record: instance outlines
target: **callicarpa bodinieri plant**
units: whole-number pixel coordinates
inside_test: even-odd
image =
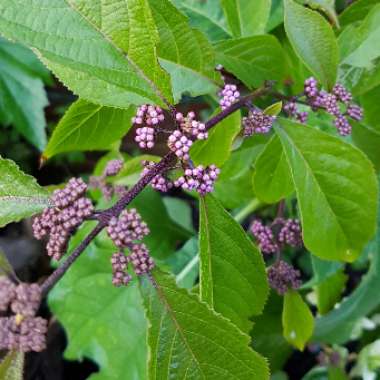
[[[0,154],[0,379],[194,380],[345,379],[373,380],[380,376],[379,330],[380,238],[378,211],[378,173],[380,169],[379,74],[380,4],[376,1],[230,0],[1,0],[0,9],[0,123],[3,127]]]

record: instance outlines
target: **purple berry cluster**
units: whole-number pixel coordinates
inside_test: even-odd
[[[154,127],[163,122],[165,118],[163,112],[163,111],[160,107],[151,105],[141,105],[137,110],[136,115],[132,119],[132,123],[136,125],[142,126],[136,129],[136,134],[135,141],[139,144],[140,148],[145,148],[150,149],[154,147],[155,143],[155,138],[157,131]]]
[[[298,219],[290,219],[276,218],[269,226],[265,226],[260,220],[255,220],[251,225],[250,229],[256,240],[261,251],[266,254],[269,254],[277,252],[286,244],[292,247],[298,248],[303,246],[301,225]]]
[[[157,175],[151,180],[150,184],[154,189],[162,192],[167,192],[174,186],[173,182],[163,175]],[[140,177],[142,177],[145,175],[153,168],[155,163],[152,161],[148,161],[144,160],[143,162],[142,160],[143,170]]]
[[[248,116],[243,118],[244,134],[246,137],[251,136],[254,134],[262,134],[269,133],[272,128],[273,124],[277,117],[273,116],[264,114],[264,112],[258,109],[249,112]]]
[[[124,248],[129,246],[135,242],[135,241],[142,240],[145,236],[149,234],[149,230],[145,222],[143,222],[141,217],[136,209],[129,209],[124,211],[120,214],[119,218],[115,217],[111,218],[107,227],[107,232],[109,236],[116,246],[120,248]]]
[[[213,191],[214,187],[214,183],[217,179],[220,173],[220,169],[213,165],[205,167],[201,165],[193,168],[188,168],[184,170],[184,175],[180,177],[174,182],[174,186],[179,187],[185,190],[194,190],[203,196]]]
[[[298,121],[303,124],[307,122],[308,116],[308,112],[302,112],[298,110],[297,105],[295,101],[289,101],[284,104],[283,109],[286,114],[291,117],[293,117]]]
[[[186,161],[190,158],[189,153],[191,145],[192,147],[193,141],[184,134],[179,130],[176,130],[169,136],[168,141],[168,145],[169,149],[175,153],[177,157]]]
[[[41,292],[40,287],[36,284],[31,284],[21,283],[17,285],[3,276],[0,280],[1,306],[1,311],[7,312],[9,308],[13,315],[9,317],[0,317],[0,350],[16,350],[24,352],[28,352],[33,351],[38,352],[43,351],[46,347],[47,320],[35,316],[41,301]]]
[[[262,221],[256,220],[251,224],[251,231],[258,243],[260,249],[262,253],[269,254],[274,253],[278,251],[279,247],[277,243],[274,235],[271,228],[268,226],[263,225]]]
[[[68,241],[73,231],[88,217],[93,214],[94,208],[90,199],[83,196],[87,189],[87,185],[81,179],[71,178],[63,190],[55,190],[52,197],[55,208],[48,208],[43,211],[42,214],[36,217],[33,222],[33,231],[34,235],[37,239],[41,239],[48,235],[50,236],[47,244],[47,254],[57,260],[60,260],[66,249]]]
[[[221,99],[219,103],[220,105],[222,110],[223,110],[229,107],[238,100],[239,100],[240,96],[240,92],[237,90],[237,86],[233,84],[225,84],[224,88],[219,92],[219,97],[220,95]]]
[[[267,272],[269,284],[272,289],[276,290],[279,295],[283,295],[290,289],[298,289],[301,285],[300,275],[300,271],[296,270],[289,264],[284,261],[280,260],[269,267]]]
[[[124,161],[120,159],[114,159],[109,161],[108,162],[103,171],[102,175],[98,176],[91,176],[89,182],[90,188],[97,189],[101,191],[103,195],[106,200],[111,200],[114,194],[123,195],[126,190],[124,186],[114,185],[107,183],[107,178],[115,176],[120,173],[124,165]]]
[[[349,135],[352,131],[352,127],[348,121],[347,116],[354,120],[359,121],[363,118],[363,112],[361,107],[352,102],[352,94],[340,84],[336,84],[333,88],[331,93],[318,89],[318,81],[312,77],[306,80],[304,84],[304,93],[306,97],[306,100],[313,110],[322,109],[334,116],[334,124],[340,135],[345,136]],[[341,111],[343,107],[346,111]]]
[[[119,287],[123,285],[126,286],[132,281],[132,277],[127,271],[129,263],[133,268],[136,275],[139,276],[146,274],[152,271],[155,265],[153,260],[150,256],[149,251],[145,245],[146,244],[133,244],[129,247],[130,253],[127,257],[123,252],[118,252],[112,255],[111,260],[113,275],[112,282],[114,286]]]
[[[207,133],[205,124],[195,120],[195,112],[191,111],[185,116],[181,113],[176,113],[176,120],[179,124],[182,132],[187,134],[198,140],[204,140],[208,138],[208,133]]]

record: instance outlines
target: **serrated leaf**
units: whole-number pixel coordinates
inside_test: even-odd
[[[205,1],[193,0],[173,0],[173,2],[176,6],[179,9],[189,17],[190,25],[204,32],[211,41],[216,41],[229,38],[230,36],[223,13],[218,0]]]
[[[194,162],[197,165],[201,164],[206,166],[213,164],[220,167],[227,161],[231,153],[232,145],[235,138],[241,129],[241,116],[240,112],[236,112],[223,120],[210,130],[208,139],[203,141],[197,140],[191,148],[190,153],[191,158]]]
[[[333,30],[326,20],[317,12],[306,8],[296,3],[292,0],[285,0],[285,17],[284,22],[287,35],[296,53],[305,64],[322,83],[325,88],[330,89],[334,86],[336,80],[339,57],[338,52],[338,45]]]
[[[44,113],[44,109],[48,104],[43,82],[37,73],[40,69],[40,65],[36,65],[36,59],[33,53],[28,49],[22,46],[0,39],[0,119],[7,124],[12,123],[20,133],[40,151],[46,146],[46,136],[45,131],[46,123]]]
[[[355,325],[360,319],[374,312],[379,307],[380,301],[378,295],[378,290],[380,286],[380,217],[378,221],[377,235],[368,246],[369,251],[370,265],[368,272],[363,276],[359,285],[354,289],[352,293],[341,302],[339,306],[324,316],[316,319],[316,327],[313,339],[317,341],[340,344],[347,342],[350,338]]]
[[[112,284],[112,273],[110,258],[115,249],[111,246],[108,248],[100,247],[100,239],[91,244],[49,294],[49,303],[50,307],[67,332],[68,338],[68,346],[65,352],[65,358],[72,360],[81,360],[85,357],[94,360],[100,367],[100,371],[91,376],[91,380],[125,379],[138,380],[146,378],[146,371],[147,349],[145,344],[146,338],[146,321],[140,295],[137,286],[137,281],[133,281],[128,287],[115,288]],[[78,234],[77,244],[84,238]]]
[[[5,380],[23,380],[24,366],[25,354],[22,352],[10,351],[5,357],[0,364],[0,379]]]
[[[197,296],[189,294],[186,290],[177,288],[173,279],[164,273],[157,270],[153,271],[154,286],[150,283],[148,279],[144,279],[141,288],[150,325],[148,332],[148,343],[150,348],[149,365],[149,379],[154,380],[180,379],[185,378],[214,380],[225,379],[232,379],[249,380],[253,379],[268,380],[269,374],[266,361],[249,347],[249,337],[241,332],[227,320],[216,314],[203,303],[198,300]]]
[[[375,231],[377,211],[377,182],[372,165],[362,152],[339,139],[313,128],[284,119],[279,119],[280,127],[274,127],[281,141],[291,171],[299,206],[303,229],[303,239],[306,247],[314,254],[324,259],[333,260],[353,261],[357,258],[368,241],[373,235]]]
[[[6,37],[17,41],[36,49],[44,63],[75,93],[88,101],[105,105],[127,108],[132,104],[153,103],[163,105],[163,96],[171,102],[171,88],[169,78],[159,66],[155,54],[155,45],[157,33],[154,29],[150,13],[145,0],[112,1],[98,0],[43,0],[37,3],[32,0],[22,0],[17,2],[6,0],[0,4],[0,31]],[[118,22],[120,17],[124,17],[124,22]],[[133,5],[131,10],[127,5]]]
[[[111,148],[113,143],[123,137],[131,127],[131,119],[134,113],[134,107],[123,109],[114,108],[93,104],[83,100],[79,100],[72,104],[58,124],[55,128],[43,155],[47,159],[59,153],[71,151],[81,151],[104,150]]]
[[[289,166],[279,138],[275,135],[267,144],[255,162],[255,169],[253,177],[253,184],[255,193],[260,200],[267,203],[275,203],[288,196],[294,191],[294,187]]]
[[[48,192],[39,185],[33,177],[22,172],[17,165],[13,161],[6,159],[0,158],[0,228],[11,222],[16,222],[40,212],[45,208],[51,205]]]
[[[263,34],[270,14],[271,6],[271,0],[257,0],[253,1],[239,0],[221,0],[221,4],[227,19],[231,31],[234,37],[244,37],[254,35]]]
[[[258,87],[266,80],[276,80],[280,81],[284,78],[286,62],[282,47],[276,38],[270,34],[263,36],[258,36],[222,41],[215,44],[216,58],[217,62],[223,65],[229,71],[251,88]]]
[[[291,290],[286,293],[284,297],[284,301],[282,317],[282,321],[284,332],[284,336],[290,344],[302,351],[312,335],[314,327],[314,318],[309,308],[298,292]]]
[[[179,101],[183,93],[187,93],[194,96],[215,92],[216,88],[214,81],[215,75],[215,60],[213,48],[206,38],[200,31],[190,28],[187,18],[183,15],[167,0],[148,0],[151,7],[153,16],[159,32],[159,43],[157,47],[160,63],[165,70],[170,72],[175,102]]]
[[[342,271],[339,271],[334,274],[330,276],[316,286],[317,305],[319,313],[323,315],[330,311],[339,300],[343,291],[348,278]]]
[[[252,326],[250,316],[261,314],[268,296],[268,287],[265,267],[262,256],[242,228],[223,208],[216,199],[209,195],[200,199],[200,234],[199,238],[200,256],[200,298],[221,314],[229,319],[243,331],[248,333]]]

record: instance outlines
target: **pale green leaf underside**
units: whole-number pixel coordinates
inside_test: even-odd
[[[258,157],[255,163],[255,169],[253,177],[253,183],[255,192],[258,198],[264,202],[269,203],[275,203],[288,196],[294,191],[294,186],[292,180],[289,166],[286,159],[285,154],[278,136],[275,135],[267,144],[264,149]]]
[[[296,3],[292,0],[285,0],[285,15],[284,22],[287,35],[295,51],[300,58],[316,77],[321,81],[325,88],[330,90],[335,83],[339,59],[338,47],[334,32],[328,22],[317,12]]]
[[[71,106],[55,128],[46,149],[43,154],[47,159],[61,152],[76,151],[106,150],[110,148],[114,142],[119,140],[127,133],[131,126],[131,119],[134,113],[134,106],[127,109],[112,108],[93,104],[83,100],[79,100]]]
[[[333,260],[353,261],[358,257],[365,245],[375,232],[377,209],[377,182],[372,165],[362,152],[339,139],[313,128],[292,122],[285,119],[280,119],[280,127],[276,127],[276,131],[281,141],[291,172],[297,195],[303,228],[303,235],[305,246],[314,254],[324,259]]]
[[[288,291],[284,297],[284,301],[282,317],[283,330],[284,336],[287,340],[290,343],[300,350],[303,350],[305,345],[311,337],[314,329],[314,321],[312,313],[298,292],[292,291]]]
[[[149,69],[147,63],[142,61],[142,54],[150,54],[143,51],[137,51],[139,41],[146,42],[146,33],[140,37],[140,26],[128,31],[131,44],[126,53],[114,36],[114,32],[120,33],[120,25],[111,20],[107,30],[102,29],[90,12],[84,12],[85,5],[93,6],[101,3],[81,0],[82,10],[81,14],[76,7],[80,2],[65,0],[42,0],[38,2],[31,0],[21,0],[16,2],[11,0],[5,0],[0,3],[0,29],[2,34],[8,38],[13,39],[38,50],[44,63],[72,90],[86,100],[105,105],[128,108],[130,104],[154,103],[163,104],[162,95],[171,101],[170,86],[164,72],[160,72],[157,62],[151,59]],[[114,1],[107,4],[114,4],[118,3],[126,7],[127,2]],[[160,77],[160,81],[156,85],[152,82],[156,77]],[[134,23],[139,20],[128,19],[129,23]],[[101,10],[107,13],[107,9],[101,6]],[[118,10],[126,12],[124,7]],[[146,15],[148,21],[150,15]]]
[[[270,13],[271,7],[271,0],[256,0],[252,1],[242,0],[222,0],[221,4],[227,19],[231,31],[234,37],[243,37],[261,34],[264,33]]]
[[[109,248],[100,248],[99,241],[90,245],[78,261],[55,287],[49,295],[49,304],[54,313],[66,330],[68,337],[68,346],[65,352],[65,357],[72,360],[81,360],[85,357],[93,360],[100,366],[100,371],[92,375],[89,379],[94,380],[127,379],[136,380],[146,379],[146,323],[140,295],[136,280],[127,287],[115,288],[112,284],[112,274],[110,258],[114,250],[110,244]],[[85,230],[78,233],[72,245],[75,246],[83,239]],[[102,242],[103,247],[107,242]]]
[[[173,277],[156,270],[153,272],[154,286],[145,278],[141,287],[148,318],[150,325],[148,331],[148,343],[150,348],[149,365],[149,380],[167,380],[171,379],[182,380],[221,380],[247,380],[256,379],[265,380],[270,379],[266,361],[249,347],[249,336],[242,333],[231,323],[211,310],[195,296],[176,286]]]
[[[31,51],[22,46],[0,39],[0,118],[3,114],[4,123],[13,123],[14,125],[21,134],[41,151],[45,148],[46,143],[44,107],[48,104],[43,82],[33,70],[34,68],[39,69],[35,64],[37,60]]]
[[[223,65],[226,69],[234,74],[249,87],[259,87],[266,80],[282,80],[285,73],[285,59],[281,45],[275,37],[270,35],[258,36],[228,40],[219,42],[214,45],[216,53],[217,62]]]
[[[49,194],[43,188],[39,186],[34,178],[22,172],[14,162],[6,159],[0,158],[0,228],[11,222],[16,222],[22,219],[33,215],[40,212],[50,205]]]
[[[213,308],[229,319],[243,331],[248,333],[252,325],[249,319],[253,316],[261,313],[265,304],[268,294],[267,280],[264,263],[261,255],[241,227],[212,196],[208,196],[200,199],[200,295],[202,300],[206,302]]]

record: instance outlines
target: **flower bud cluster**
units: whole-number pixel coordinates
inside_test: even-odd
[[[146,148],[150,149],[154,147],[155,143],[155,139],[157,131],[154,127],[163,122],[165,118],[163,111],[160,107],[151,105],[141,105],[137,110],[136,115],[132,119],[132,123],[138,125],[142,126],[136,129],[136,134],[135,141],[139,144],[140,148]]]
[[[220,174],[220,169],[213,165],[205,167],[201,165],[193,168],[188,168],[184,170],[184,175],[180,177],[174,182],[174,186],[179,187],[185,190],[194,190],[203,196],[213,191],[215,182]]]
[[[352,102],[352,94],[340,84],[336,84],[333,88],[331,93],[318,89],[318,81],[312,77],[306,80],[304,84],[304,92],[307,102],[313,110],[322,109],[334,116],[334,123],[340,135],[345,136],[349,135],[352,131],[352,127],[347,119],[347,116],[354,120],[359,121],[363,118],[363,112],[361,107]],[[345,107],[345,111],[341,110]]]
[[[219,92],[219,97],[220,95],[221,99],[219,103],[221,107],[222,111],[223,110],[229,107],[238,100],[239,100],[240,96],[240,92],[237,90],[237,86],[232,84],[225,84],[224,88]]]
[[[102,175],[98,176],[91,176],[89,182],[89,186],[94,189],[98,189],[102,192],[103,196],[107,201],[111,200],[114,194],[120,194],[125,192],[125,187],[117,185],[114,185],[107,183],[107,178],[110,177],[115,176],[120,173],[123,167],[124,163],[123,159],[115,159],[108,161],[103,171]]]
[[[303,124],[307,122],[308,116],[308,112],[302,112],[298,110],[297,105],[295,101],[290,101],[285,103],[283,108],[285,113],[289,116],[293,117],[298,121]]]
[[[256,240],[261,251],[266,254],[278,252],[285,243],[291,247],[298,248],[303,246],[301,225],[298,219],[290,219],[276,218],[269,226],[265,226],[260,220],[255,220],[251,225],[250,229]]]
[[[3,277],[0,280],[1,307],[1,311],[6,312],[9,308],[13,315],[9,317],[0,317],[0,350],[15,350],[23,352],[35,351],[39,352],[45,349],[46,345],[47,322],[45,319],[35,316],[41,301],[41,288],[36,284],[31,284],[21,283],[16,285],[7,278]]]
[[[176,119],[180,126],[181,131],[189,135],[198,140],[204,140],[208,138],[208,133],[207,133],[205,124],[195,120],[195,114],[193,111],[189,111],[185,118],[182,113],[176,113]]]
[[[120,218],[114,217],[111,218],[107,227],[107,232],[109,236],[116,246],[120,248],[124,248],[129,246],[138,240],[142,240],[145,236],[149,234],[149,230],[145,222],[143,222],[141,217],[136,209],[129,209],[123,211],[119,217]]]
[[[34,235],[37,239],[41,239],[48,235],[50,236],[47,244],[47,254],[57,260],[60,260],[65,251],[69,239],[73,231],[83,222],[85,218],[93,214],[94,208],[90,200],[84,196],[88,186],[80,179],[71,178],[63,190],[55,190],[52,197],[55,208],[49,208],[44,210],[41,215],[34,218],[33,225],[33,231]]]
[[[174,185],[173,182],[163,175],[157,175],[151,180],[150,184],[154,189],[162,192],[166,192],[170,190]],[[144,161],[146,160],[142,161],[143,169],[141,176],[142,177],[145,175],[154,167],[155,163],[152,161]]]
[[[269,267],[267,272],[269,284],[272,289],[276,290],[279,295],[283,295],[290,289],[298,289],[301,285],[300,275],[300,271],[296,270],[289,264],[284,261],[280,260]]]
[[[112,282],[114,286],[119,287],[123,285],[127,286],[130,282],[132,279],[131,275],[128,273],[126,271],[128,264],[129,261],[127,256],[125,256],[123,252],[117,252],[113,254],[111,258],[112,272],[113,273]]]
[[[244,134],[246,137],[251,136],[254,134],[262,134],[269,133],[272,128],[273,124],[276,119],[276,116],[266,115],[262,110],[257,109],[249,112],[248,116],[243,118]]]

